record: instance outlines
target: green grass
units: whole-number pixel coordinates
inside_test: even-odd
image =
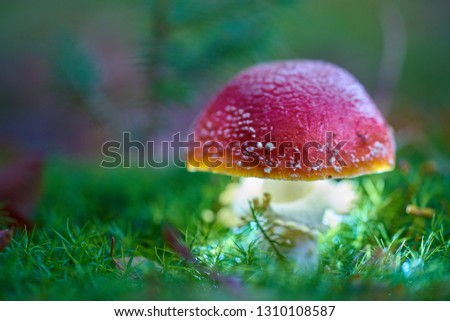
[[[361,197],[359,205],[338,228],[332,229],[320,236],[320,263],[318,273],[306,276],[294,262],[279,258],[257,231],[254,223],[233,231],[215,222],[205,222],[200,215],[204,209],[219,210],[218,196],[231,178],[203,173],[188,173],[184,169],[146,170],[132,169],[104,170],[95,165],[78,164],[62,160],[49,161],[46,168],[43,196],[36,211],[37,223],[33,230],[16,231],[12,243],[0,256],[0,300],[125,300],[260,299],[288,300],[331,299],[381,300],[416,299],[450,299],[450,235],[448,209],[450,197],[450,179],[448,174],[426,170],[420,157],[404,152],[404,158],[416,160],[407,172],[399,170],[387,174],[362,177],[355,180]],[[180,241],[189,247],[195,259],[185,259],[167,243],[164,232],[173,229],[180,231]],[[405,213],[407,204],[432,207],[436,212],[433,218],[414,217]],[[115,258],[121,260],[125,268],[120,270],[110,256],[111,237],[116,239]],[[133,264],[141,257],[146,258],[140,265]],[[134,263],[125,260],[133,256]]]

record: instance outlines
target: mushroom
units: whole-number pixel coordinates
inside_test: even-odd
[[[350,73],[331,63],[309,60],[294,60],[260,64],[245,70],[229,82],[198,118],[194,129],[195,139],[188,152],[187,161],[188,170],[210,172],[243,177],[241,183],[226,193],[235,195],[225,203],[238,217],[248,210],[248,199],[267,193],[271,194],[271,202],[268,211],[293,240],[298,240],[294,254],[307,257],[312,247],[317,253],[317,231],[324,227],[324,217],[332,218],[335,213],[344,213],[349,211],[357,196],[350,181],[336,182],[328,179],[346,178],[392,170],[395,165],[395,145],[392,131],[380,112],[363,87]]]

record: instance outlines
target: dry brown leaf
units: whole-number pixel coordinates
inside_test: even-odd
[[[10,244],[13,234],[13,229],[3,229],[5,230],[0,230],[0,251],[4,251],[6,247]]]
[[[235,294],[240,296],[244,294],[242,287],[242,283],[240,278],[231,276],[224,276],[215,270],[203,265],[197,260],[195,258],[189,248],[184,244],[180,241],[181,237],[180,233],[174,228],[167,224],[163,230],[163,235],[165,240],[172,249],[183,258],[186,262],[194,265],[199,272],[206,276],[210,279],[223,285],[231,292]]]
[[[16,225],[21,226],[31,226],[34,222],[32,215],[34,207],[38,199],[40,193],[42,176],[42,157],[39,155],[28,155],[16,160],[14,163],[0,170],[0,203],[2,204],[1,211],[14,220]]]
[[[128,257],[116,258],[114,256],[115,243],[115,239],[113,236],[111,239],[111,247],[110,254],[111,258],[115,265],[119,270],[124,271],[128,268],[141,268],[144,270],[152,268],[150,267],[156,268],[160,268],[158,265],[146,258],[141,256]],[[141,278],[138,273],[131,273],[131,277],[135,279],[139,279]]]
[[[163,236],[165,240],[172,249],[179,254],[182,258],[191,263],[195,263],[195,259],[191,252],[189,248],[180,241],[179,240],[180,236],[177,230],[169,226],[165,226],[163,230]]]
[[[142,264],[148,263],[150,262],[147,258],[139,256],[135,257],[124,257],[120,259],[116,258],[113,258],[114,264],[115,262],[116,267],[123,271],[124,271],[130,262],[130,260],[132,260],[130,266],[132,268],[138,267]]]

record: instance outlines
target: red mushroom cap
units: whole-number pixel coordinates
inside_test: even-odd
[[[210,171],[229,175],[291,180],[310,180],[351,177],[371,173],[392,170],[395,164],[395,146],[391,129],[361,84],[349,73],[336,65],[319,61],[295,60],[260,64],[245,70],[229,82],[198,119],[194,130],[196,146],[192,144],[188,152],[188,170]]]

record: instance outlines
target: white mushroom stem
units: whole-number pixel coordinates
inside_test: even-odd
[[[225,190],[220,199],[223,205],[228,206],[228,210],[219,212],[219,216],[229,225],[235,225],[239,222],[242,222],[242,218],[249,215],[249,200],[262,197],[264,193],[268,193],[272,196],[268,212],[279,227],[279,232],[287,238],[292,245],[286,254],[296,259],[307,270],[316,269],[318,264],[317,245],[317,232],[330,226],[334,226],[340,223],[341,214],[345,214],[349,212],[355,202],[357,196],[352,182],[348,181],[337,182],[329,180],[308,182],[300,181],[287,181],[251,178],[243,178],[239,184],[232,184]]]

